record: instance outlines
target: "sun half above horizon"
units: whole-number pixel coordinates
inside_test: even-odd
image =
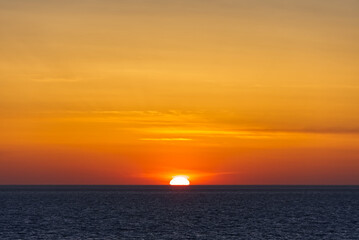
[[[187,176],[174,176],[170,182],[170,185],[175,186],[186,186],[190,185],[190,183]]]

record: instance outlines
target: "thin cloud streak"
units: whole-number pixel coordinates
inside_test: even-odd
[[[191,141],[194,139],[186,138],[142,138],[139,140],[144,141]]]

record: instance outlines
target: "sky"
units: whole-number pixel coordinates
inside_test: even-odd
[[[355,0],[172,0],[63,0],[0,0],[0,184],[167,184],[174,175],[187,175],[192,184],[359,184],[359,2]]]

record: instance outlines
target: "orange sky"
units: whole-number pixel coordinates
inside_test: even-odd
[[[90,1],[0,0],[0,184],[167,184],[173,175],[188,175],[192,184],[359,184],[359,2],[353,0],[301,1],[270,0],[266,1],[200,0],[152,0]]]

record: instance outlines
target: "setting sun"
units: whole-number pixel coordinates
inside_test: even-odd
[[[170,185],[190,185],[190,183],[186,176],[176,176],[170,181]]]

